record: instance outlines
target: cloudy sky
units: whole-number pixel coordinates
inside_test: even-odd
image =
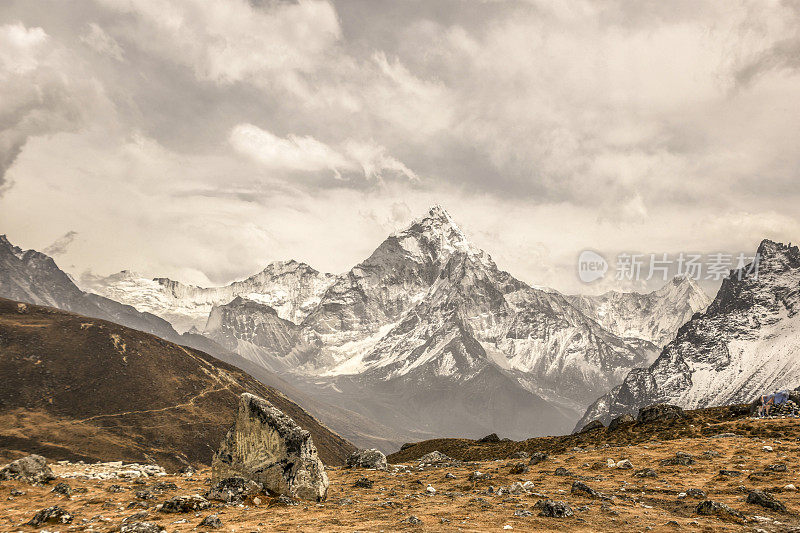
[[[68,272],[107,274],[124,268],[201,284],[222,283],[254,273],[271,260],[297,258],[325,271],[342,272],[366,256],[388,234],[439,202],[502,267],[521,279],[570,291],[579,290],[574,261],[585,247],[604,252],[752,251],[764,236],[785,242],[800,238],[800,2],[792,0],[515,1],[463,0],[6,0],[0,3],[0,231],[21,247],[48,250]]]

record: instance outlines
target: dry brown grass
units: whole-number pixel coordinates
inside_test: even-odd
[[[114,531],[124,517],[147,508],[150,518],[172,531],[194,531],[202,518],[214,512],[223,522],[223,531],[384,531],[407,530],[442,531],[501,531],[508,524],[516,531],[665,531],[754,531],[755,527],[768,531],[787,531],[799,525],[800,493],[782,489],[788,484],[800,485],[800,442],[746,437],[726,438],[698,437],[562,452],[543,463],[531,467],[528,473],[517,476],[509,474],[511,466],[520,460],[498,460],[441,468],[413,469],[408,473],[329,469],[331,484],[328,500],[323,504],[306,503],[293,507],[275,505],[271,497],[255,506],[251,500],[243,507],[221,505],[199,514],[174,515],[157,512],[154,506],[171,496],[206,492],[210,473],[205,469],[191,478],[173,476],[157,479],[176,482],[180,489],[165,493],[158,500],[138,501],[133,492],[143,487],[128,481],[66,481],[73,487],[84,487],[88,490],[69,499],[49,493],[51,487],[30,487],[17,482],[3,482],[0,504],[0,530],[33,530],[22,526],[40,508],[58,504],[76,515],[72,526],[51,526],[50,530]],[[747,523],[696,515],[698,499],[677,497],[689,488],[705,490],[709,499],[727,504],[747,516]],[[539,517],[533,505],[542,497],[567,501],[575,511],[575,517],[560,519]],[[746,503],[747,491],[757,488],[771,492],[788,506],[788,513],[780,513]],[[534,482],[536,494],[498,496],[487,492],[488,486],[505,486],[520,479]],[[603,501],[570,494],[571,485],[577,478],[611,498],[604,507]],[[693,466],[660,466],[660,460],[673,456],[676,451],[686,451],[697,458]],[[606,459],[630,459],[635,470],[610,469],[606,465]],[[772,472],[764,477],[750,476],[777,462],[787,465],[787,472]],[[492,473],[492,480],[475,484],[467,479],[473,470]],[[353,488],[354,481],[363,475],[375,482],[371,489]],[[653,468],[659,474],[656,479],[635,477],[636,469]],[[796,431],[799,421],[749,422],[791,427]],[[113,495],[105,489],[114,482],[123,485],[127,491]],[[5,500],[12,487],[28,491],[12,501]],[[740,477],[720,477],[721,469],[742,471]],[[575,473],[566,477],[552,475],[560,465]],[[401,521],[414,514],[423,522],[415,527]],[[514,517],[516,508],[534,511],[533,517]],[[423,494],[428,483],[437,489],[434,496]],[[765,444],[773,447],[773,452],[762,450]],[[444,478],[447,471],[455,475],[455,479]]]

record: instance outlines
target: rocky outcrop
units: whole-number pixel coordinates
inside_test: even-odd
[[[670,420],[673,420],[685,417],[683,409],[675,405],[663,404],[656,404],[640,409],[637,418],[637,423],[645,423]]]
[[[16,460],[0,469],[0,480],[21,480],[30,483],[48,483],[56,478],[49,467],[45,458],[38,455],[31,455],[26,457]]]
[[[309,432],[301,428],[289,417],[266,401],[248,393],[244,393],[241,397],[235,423],[224,438],[212,461],[212,482],[216,483],[224,479],[237,476],[260,483],[271,493],[309,500],[322,501],[327,497],[328,479]]]
[[[583,433],[595,430],[602,429],[605,427],[601,420],[594,420],[585,425],[578,433]]]
[[[613,431],[620,428],[634,424],[636,420],[632,415],[626,413],[615,418],[610,422],[608,427],[609,431]]]

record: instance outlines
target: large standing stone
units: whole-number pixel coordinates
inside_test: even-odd
[[[241,397],[235,423],[224,438],[212,462],[212,482],[215,483],[226,478],[239,476],[262,484],[265,489],[275,494],[290,496],[303,499],[321,501],[326,498],[329,483],[323,464],[319,458],[309,432],[301,428],[289,417],[266,401],[251,394],[245,392]]]

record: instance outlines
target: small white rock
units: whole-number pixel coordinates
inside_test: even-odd
[[[763,446],[763,451],[769,452],[773,452],[773,448],[774,447],[766,445],[768,446]]]

